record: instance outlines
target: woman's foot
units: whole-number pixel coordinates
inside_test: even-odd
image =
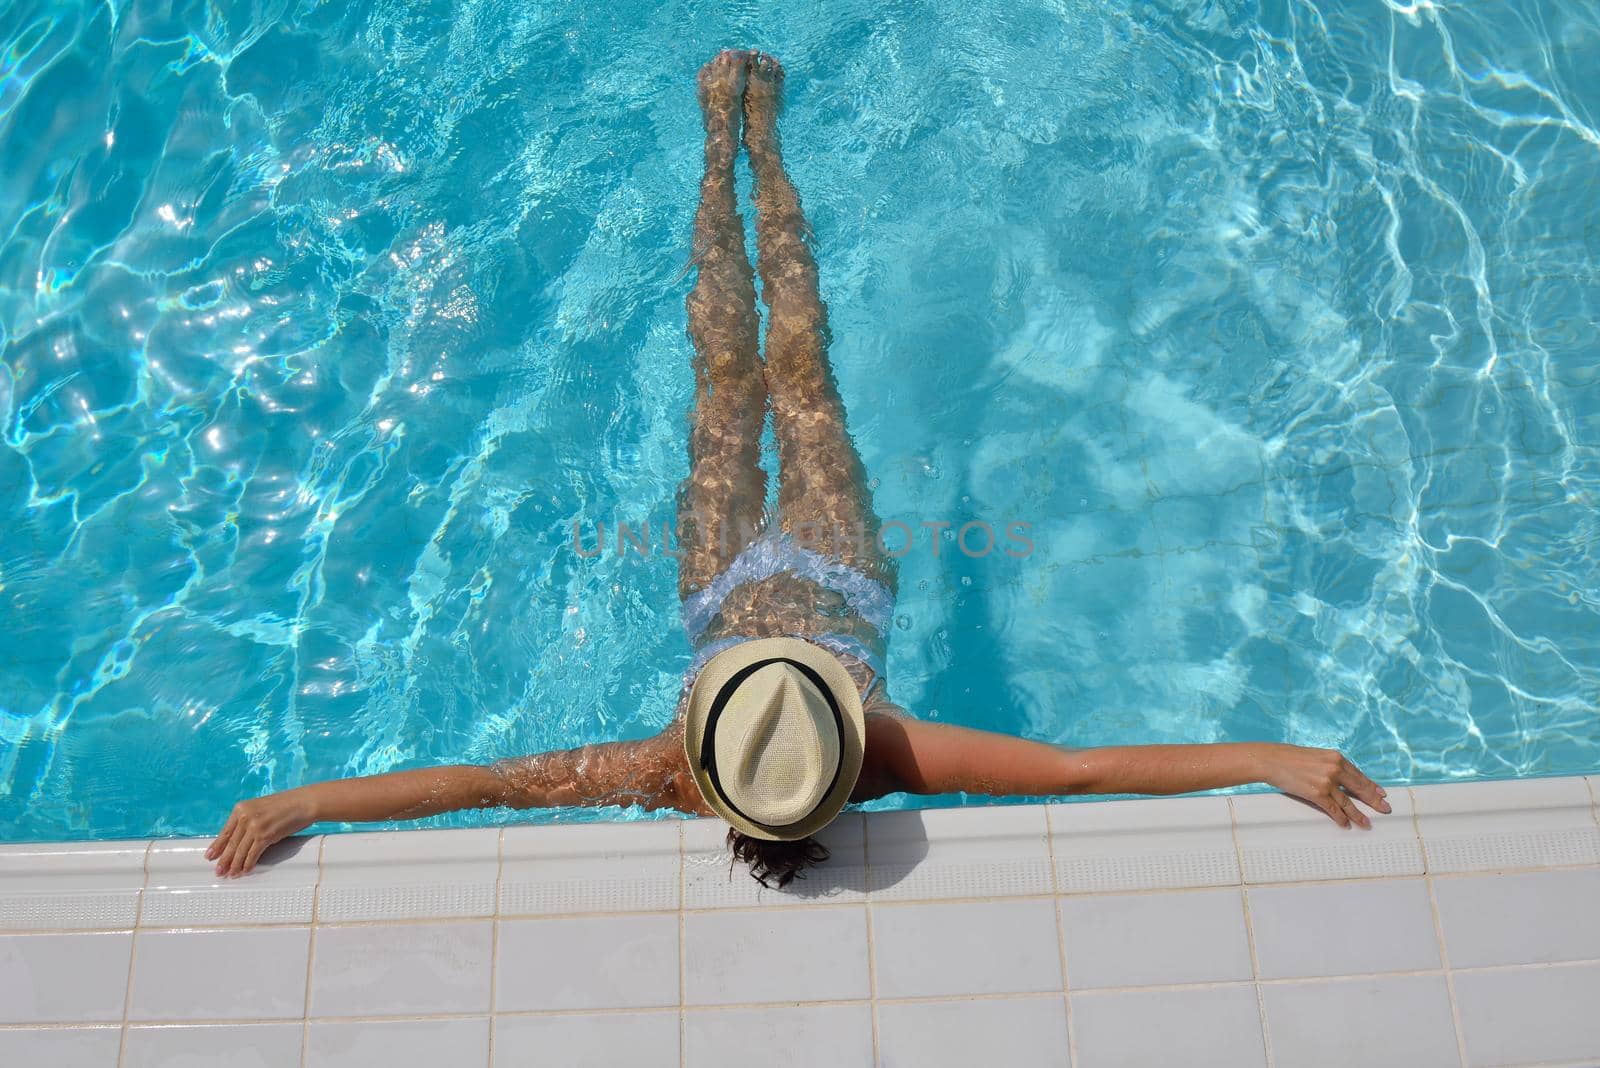
[[[698,75],[698,93],[707,132],[707,164],[731,166],[738,147],[738,131],[741,115],[741,102],[746,86],[746,80],[753,53],[739,50],[725,50],[704,65]]]
[[[780,61],[766,53],[756,52],[750,54],[747,83],[744,92],[744,142],[752,157],[752,164],[758,163],[760,158],[777,152],[777,120],[782,102],[782,87],[785,73]]]

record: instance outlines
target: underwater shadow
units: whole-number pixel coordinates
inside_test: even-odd
[[[1013,688],[1005,684],[1003,668],[1011,658],[998,640],[1007,623],[997,611],[996,584],[1008,581],[1006,575],[1026,566],[1040,554],[1038,545],[1028,557],[1011,560],[998,546],[987,556],[972,556],[958,549],[945,556],[944,578],[952,600],[947,617],[949,653],[944,666],[928,678],[923,700],[939,721],[1022,736],[1031,725],[1031,716]],[[977,498],[969,475],[962,479],[960,494]]]

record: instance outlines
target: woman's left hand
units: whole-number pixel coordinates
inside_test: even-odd
[[[239,802],[234,808],[226,824],[207,850],[206,859],[217,861],[216,874],[225,877],[239,876],[251,871],[266,848],[316,822],[314,806],[302,790],[291,790]]]
[[[1262,756],[1265,765],[1260,779],[1286,793],[1314,804],[1342,827],[1348,828],[1352,823],[1370,829],[1370,818],[1354,803],[1358,799],[1378,812],[1387,813],[1392,809],[1385,799],[1386,791],[1371,780],[1337,750],[1270,744]]]

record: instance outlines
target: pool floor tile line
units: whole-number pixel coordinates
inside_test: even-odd
[[[1192,1029],[1212,1003],[1228,1009],[1227,1036],[1204,1035],[1212,1050],[1276,1066],[1321,1032],[1284,1016],[1326,991],[1352,1006],[1392,989],[1437,1006],[1417,1047],[1438,1051],[1445,999],[1457,1058],[1468,1064],[1476,1042],[1491,1042],[1495,1058],[1524,1047],[1465,1018],[1458,978],[1481,1003],[1490,991],[1600,998],[1600,964],[1589,933],[1558,948],[1583,960],[1555,960],[1559,922],[1528,910],[1547,898],[1572,917],[1600,862],[1588,849],[1600,820],[1596,778],[1491,785],[1391,790],[1396,812],[1377,838],[1335,828],[1322,815],[1273,794],[1041,804],[929,813],[868,814],[841,828],[840,869],[818,868],[800,893],[756,892],[727,876],[716,826],[688,819],[619,825],[494,828],[426,837],[306,835],[315,864],[294,859],[277,879],[210,880],[193,862],[200,843],[145,842],[135,871],[115,847],[57,865],[66,877],[51,901],[47,863],[27,868],[25,856],[71,854],[72,848],[0,846],[0,976],[8,989],[46,952],[21,940],[128,939],[120,1002],[104,988],[94,1009],[72,1008],[73,986],[56,975],[38,1025],[13,998],[12,1022],[0,1025],[4,1049],[31,1049],[114,1034],[120,1064],[189,1042],[129,1048],[134,1031],[244,1026],[283,1053],[283,1029],[298,1024],[302,1067],[325,1051],[326,1028],[389,1027],[414,1021],[434,1045],[478,1020],[486,1027],[469,1059],[505,1060],[547,1035],[569,1050],[615,1019],[617,1050],[645,1040],[685,1068],[705,1041],[724,1045],[769,1027],[784,1035],[834,1019],[848,1024],[847,1059],[902,1057],[935,1041],[906,1028],[936,1021],[952,1040],[975,1042],[957,1018],[984,1032],[1023,1023],[1040,1058],[1080,1065],[1104,1049],[1107,1025],[1172,1010],[1176,1027]],[[198,961],[233,944],[270,947],[279,972],[296,929],[305,932],[305,986],[289,1019],[163,1019],[185,1007],[139,983],[182,964],[185,933],[205,939]],[[455,988],[390,1004],[337,981],[339,957],[366,945],[401,969],[430,967],[462,946],[468,957],[449,965]],[[503,937],[514,928],[521,944],[561,955],[597,936],[616,957],[589,965],[570,997],[544,998],[541,983],[520,982],[511,1002],[502,981]],[[726,951],[704,940],[728,936],[789,948],[810,963],[783,984],[713,977]],[[1329,940],[1387,901],[1405,905],[1404,916],[1348,945],[1321,945],[1298,926],[1309,909],[1334,908]],[[1206,927],[1116,962],[1116,917],[1152,916],[1164,931]],[[135,904],[116,927],[43,926],[56,918],[103,923],[117,914],[81,910],[69,895],[102,887]],[[1535,1061],[1587,1049],[1590,1032],[1574,1026],[1512,1060],[1519,1065],[1598,1064],[1600,1060]],[[1235,933],[1205,920],[1236,893]],[[1361,1035],[1368,1045],[1406,1021],[1393,1012]],[[642,891],[626,886],[631,843],[640,844]],[[653,979],[619,982],[629,959],[647,962]],[[200,1010],[230,1012],[244,1004],[221,991]],[[528,1021],[505,1033],[505,1057],[497,1049],[494,1020]],[[292,896],[310,882],[310,914],[302,919]],[[1406,923],[1422,927],[1439,953],[1433,961]],[[330,886],[359,888],[330,912]],[[471,900],[452,888],[459,853]],[[424,842],[448,842],[447,859],[432,859]],[[675,1032],[678,1056],[655,1044]],[[270,1009],[283,1010],[280,975]],[[417,878],[436,889],[408,893]],[[1093,1033],[1084,1049],[1080,1018]]]

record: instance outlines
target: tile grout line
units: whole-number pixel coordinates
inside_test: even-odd
[[[1321,984],[1416,977],[1443,977],[1444,968],[1424,969],[1317,975],[1255,981],[1248,979],[1203,981],[1187,983],[1160,983],[1137,985],[1087,987],[1075,991],[1081,996],[1159,991],[1181,991],[1250,986],[1277,987],[1310,986]],[[1472,969],[1477,972],[1512,971],[1598,965],[1597,959],[1546,964],[1519,965]],[[991,995],[997,997],[1015,997],[1038,996],[1038,992],[1022,993]],[[895,1001],[912,999],[889,999]]]
[[[999,894],[984,896],[891,898],[872,902],[884,908],[914,907],[935,904],[974,904],[1031,900],[1108,898],[1184,894],[1203,885],[1083,892]],[[290,919],[259,922],[233,922],[226,919],[209,919],[195,922],[141,923],[141,930],[148,932],[178,932],[198,929],[231,931],[307,927],[309,922]],[[1600,868],[1600,862],[1517,867],[1495,866],[1434,873],[1435,880],[1452,881],[1486,876],[1588,871]],[[445,915],[346,920],[319,920],[317,926],[335,928],[481,923],[488,915]],[[846,908],[864,901],[796,899],[792,901],[749,905],[696,906],[683,910],[689,913],[762,912],[778,909],[817,910]],[[643,915],[675,915],[680,909],[666,907],[616,910],[586,910],[504,914],[503,919],[532,922],[580,918],[627,917]],[[1244,883],[1250,888],[1275,888],[1364,885],[1404,879],[1423,879],[1422,872]],[[127,932],[132,926],[126,925],[75,927],[15,927],[0,931],[7,938]],[[1240,883],[1221,883],[1212,886],[1236,886]]]
[[[1239,837],[1237,815],[1231,795],[1227,799],[1230,827],[1230,834],[1234,844],[1236,861],[1239,869],[1239,887],[1242,911],[1252,972],[1251,984],[1257,1002],[1258,1020],[1263,1042],[1263,1052],[1267,1068],[1272,1068],[1275,1062],[1265,1004],[1264,992],[1262,987],[1258,953],[1250,910],[1248,886],[1245,879],[1245,863]]]
[[[1459,1064],[1463,1066],[1467,1065],[1462,1022],[1442,926],[1442,919],[1437,901],[1432,870],[1433,865],[1420,829],[1420,812],[1415,793],[1407,786],[1407,795],[1412,808],[1413,827],[1423,856],[1423,878],[1427,891],[1440,962],[1446,985]]]
[[[488,1015],[488,1046],[487,1063],[490,1068],[494,1068],[495,1058],[495,1015],[497,1008],[498,959],[500,936],[500,893],[504,868],[504,841],[505,827],[501,824],[497,836],[497,862],[491,926],[491,942],[490,979]]]
[[[583,910],[504,914],[503,919],[534,922],[575,918],[628,917],[643,915],[673,915],[682,910],[689,913],[762,912],[775,909],[818,910],[845,908],[864,902],[851,900],[820,900],[797,898],[790,902],[743,905],[696,906],[681,910],[671,907],[613,910]],[[876,899],[874,905],[889,908],[1031,900],[1128,897],[1182,894],[1201,887],[1194,886],[1110,890],[1047,892],[954,897],[937,896]],[[1432,873],[1435,880],[1451,881],[1501,875],[1588,871],[1600,868],[1600,862],[1517,866],[1493,866]],[[225,919],[208,919],[199,923],[165,922],[157,924],[141,922],[140,929],[146,932],[178,932],[198,929],[231,931],[307,927],[307,921],[287,920],[236,922]],[[318,926],[334,928],[478,923],[489,917],[482,915],[449,915],[318,921]],[[1423,872],[1308,879],[1287,879],[1243,883],[1249,888],[1340,886],[1371,884],[1401,879],[1423,879]],[[13,927],[0,931],[5,937],[25,937],[127,932],[130,925],[60,927]]]
[[[872,1065],[881,1065],[880,1038],[880,1026],[878,1012],[878,998],[873,917],[873,909],[869,900],[863,900],[863,911],[865,915],[870,1007],[870,1023],[872,1046]],[[870,861],[870,822],[866,813],[858,813],[857,818],[861,820],[863,843],[863,879],[866,889],[865,897],[869,896],[872,885]]]
[[[951,1004],[975,1001],[1039,1000],[1053,998],[1056,992],[1045,990],[994,993],[938,994],[891,997],[881,999],[891,1005]],[[1183,984],[1160,984],[1087,988],[1078,991],[1079,996],[1098,997],[1145,993],[1244,988],[1255,985],[1248,978]],[[676,1013],[677,1006],[669,1005],[516,1010],[499,1014],[516,1018],[550,1018]],[[216,1028],[246,1025],[283,1025],[296,1023],[293,1017],[204,1018],[154,1018],[129,1023],[129,1029],[166,1027]],[[801,1005],[813,1006],[870,1005],[868,997],[720,1003],[688,1007],[688,1012],[709,1013],[791,1008]],[[1443,968],[1405,971],[1318,976],[1264,981],[1269,986],[1301,986],[1335,982],[1358,982],[1401,977],[1443,977]],[[488,1018],[482,1011],[390,1014],[386,1015],[332,1015],[315,1018],[320,1022],[361,1022],[394,1023],[413,1020],[479,1020]],[[120,1027],[116,1020],[0,1024],[0,1032],[43,1030],[110,1030]],[[1590,968],[1600,964],[1600,959],[1463,969],[1471,973],[1541,969]]]
[[[1286,987],[1418,977],[1444,977],[1444,968],[1334,974],[1262,980],[1262,986]],[[1135,993],[1172,992],[1248,987],[1254,984],[1248,979],[1081,988],[1078,996],[1094,997]],[[881,997],[885,1004],[947,1003],[974,1000],[1019,1000],[1051,998],[1057,991],[1033,990],[995,993],[939,994]],[[573,1007],[504,1011],[497,1015],[513,1017],[548,1017],[677,1012],[676,1004],[630,1007]],[[194,1026],[199,1027],[251,1024],[293,1024],[294,1017],[216,1017],[194,1018],[164,1017],[130,1022],[128,1027]],[[688,1012],[697,1012],[792,1007],[798,1004],[869,1004],[869,997],[720,1003],[686,1007]],[[1485,966],[1457,969],[1465,975],[1600,967],[1600,959],[1576,960],[1525,964]],[[314,1017],[318,1021],[396,1021],[412,1019],[483,1019],[487,1015],[480,1011],[390,1014],[386,1015],[333,1015]],[[0,1032],[16,1030],[114,1029],[121,1025],[114,1019],[0,1024]]]
[[[1044,805],[1046,844],[1057,936],[1057,945],[1062,987],[1062,996],[1067,1043],[1068,1063],[1075,1066],[1079,1063],[1076,1045],[1070,982],[1065,945],[1065,927],[1059,883],[1059,876],[1054,849],[1054,829],[1049,805]]]
[[[1595,776],[1583,776],[1583,780],[1591,798],[1591,814],[1597,828],[1600,829],[1600,788],[1597,788]]]
[[[1067,920],[1061,914],[1061,874],[1056,868],[1056,826],[1050,818],[1050,806],[1043,804],[1045,811],[1045,861],[1050,867],[1050,888],[1051,906],[1056,914],[1056,960],[1061,968],[1061,1007],[1067,1030],[1067,1064],[1078,1065],[1078,1044],[1072,1021],[1072,984],[1067,973]]]
[[[1261,980],[1262,986],[1285,987],[1417,977],[1444,977],[1443,967],[1381,972],[1344,973]],[[1248,979],[1081,988],[1076,994],[1088,997],[1155,992],[1175,992],[1246,987],[1254,984]],[[1046,990],[993,993],[939,994],[882,997],[884,1004],[948,1003],[975,1000],[1022,1000],[1054,997],[1055,991]],[[210,1027],[249,1024],[293,1024],[295,1017],[214,1017],[194,1018],[165,1017],[130,1021],[129,1027]],[[497,1015],[513,1017],[550,1017],[677,1012],[676,1004],[630,1007],[574,1007],[504,1011]],[[869,997],[748,1002],[729,1002],[686,1007],[688,1012],[697,1012],[792,1007],[799,1004],[869,1004]],[[1574,960],[1510,965],[1476,966],[1456,970],[1464,975],[1600,967],[1600,958]],[[333,1015],[314,1017],[318,1021],[397,1021],[413,1019],[484,1019],[486,1014],[479,1011],[385,1015]],[[0,1024],[0,1032],[22,1030],[116,1029],[121,1025],[114,1019],[99,1019]]]
[[[303,1004],[301,1044],[299,1065],[304,1068],[308,1057],[309,1041],[310,1008],[312,993],[313,970],[324,862],[326,835],[319,835],[317,839],[317,877],[312,889],[312,909],[308,943],[305,992]]]
[[[680,1068],[688,1068],[686,1032],[686,907],[685,834],[685,821],[679,820],[677,829],[678,853],[678,901],[677,918],[679,967],[678,971],[679,987],[677,1020],[678,1026],[679,1056],[678,1060]]]
[[[117,1063],[119,1067],[124,1063],[129,1024],[129,1017],[134,980],[134,968],[145,897],[149,884],[149,858],[154,844],[153,840],[147,840],[143,856],[142,867],[143,876],[140,889],[137,896],[133,929],[130,935],[130,956],[125,987]]]

